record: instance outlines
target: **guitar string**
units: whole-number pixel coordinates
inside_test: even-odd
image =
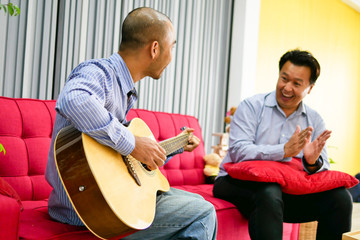
[[[185,139],[179,139],[175,141],[168,142],[163,144],[160,144],[160,146],[162,146],[166,151],[166,152],[170,153],[176,150],[180,147],[184,145],[186,143],[187,139],[188,138],[183,138]]]
[[[176,150],[181,146],[186,143],[187,139],[190,134],[185,134],[183,135],[168,139],[164,141],[159,143],[161,147],[163,147],[165,150],[167,154],[171,154],[170,153],[175,151]]]
[[[179,135],[179,136],[165,140],[159,143],[161,145],[167,145],[169,144],[178,142],[183,141],[188,138],[188,135]]]

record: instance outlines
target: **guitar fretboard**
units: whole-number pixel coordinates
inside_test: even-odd
[[[168,155],[174,152],[184,146],[185,146],[188,141],[188,138],[190,134],[181,134],[177,136],[163,141],[158,144],[162,147],[163,147],[166,152],[166,155]]]

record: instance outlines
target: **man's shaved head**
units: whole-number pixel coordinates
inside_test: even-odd
[[[125,19],[122,26],[122,38],[120,46],[120,51],[131,50],[135,50],[142,47],[148,43],[152,41],[157,41],[161,43],[162,39],[166,34],[168,30],[168,25],[167,23],[171,21],[166,15],[151,8],[143,7],[132,10]]]

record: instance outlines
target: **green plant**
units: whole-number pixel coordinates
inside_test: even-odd
[[[1,143],[0,144],[0,154],[2,151],[5,156],[6,153],[5,149]]]
[[[11,3],[3,4],[0,3],[0,11],[2,8],[5,12],[6,14],[8,10],[8,13],[12,16],[16,16],[20,14],[20,8],[16,5]]]
[[[333,158],[329,156],[329,160],[330,164],[336,163],[333,159]],[[339,149],[335,146],[330,146],[326,147],[329,149]]]

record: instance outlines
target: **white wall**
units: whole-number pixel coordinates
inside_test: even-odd
[[[230,64],[229,81],[227,105],[229,109],[232,106],[237,106],[241,100],[254,94],[255,86],[257,56],[258,40],[259,23],[260,11],[260,0],[235,0],[234,4],[233,15],[232,37],[231,42],[231,51]]]

